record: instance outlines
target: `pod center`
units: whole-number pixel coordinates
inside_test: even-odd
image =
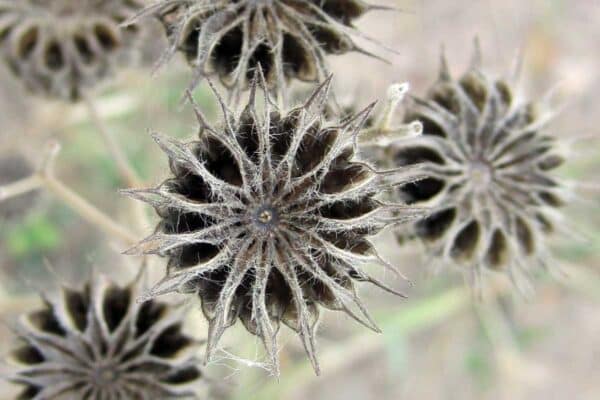
[[[483,161],[475,161],[471,163],[469,170],[469,177],[472,184],[475,190],[480,191],[486,190],[492,182],[493,178],[493,171],[491,166],[487,162]]]
[[[270,230],[274,228],[278,224],[279,220],[279,215],[276,209],[270,205],[265,205],[258,208],[254,213],[253,219],[258,226],[262,229]]]
[[[103,388],[110,387],[116,381],[118,377],[114,367],[110,366],[104,366],[95,370],[92,375],[93,385],[99,388]]]

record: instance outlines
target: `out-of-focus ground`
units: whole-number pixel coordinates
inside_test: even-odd
[[[526,299],[518,295],[501,295],[497,301],[488,291],[485,302],[474,302],[458,273],[443,274],[433,278],[424,273],[418,246],[411,244],[399,250],[388,235],[379,239],[379,246],[413,281],[416,287],[407,289],[408,301],[380,294],[369,288],[360,288],[385,334],[377,336],[339,315],[328,315],[321,324],[319,347],[324,375],[315,378],[295,337],[282,331],[282,376],[279,382],[265,375],[260,368],[233,360],[228,356],[206,370],[218,379],[221,391],[230,399],[285,400],[508,399],[600,399],[600,231],[600,192],[589,190],[578,192],[585,201],[578,201],[566,210],[565,225],[583,235],[585,241],[570,235],[554,238],[552,264],[563,269],[567,276],[556,278],[538,273],[535,295]],[[360,43],[388,57],[390,65],[359,55],[341,56],[331,62],[340,99],[353,98],[359,107],[384,96],[386,86],[395,81],[410,81],[413,93],[423,93],[437,76],[440,48],[443,43],[452,72],[459,75],[469,63],[474,36],[480,37],[486,69],[506,75],[519,48],[524,53],[523,94],[537,98],[557,84],[557,101],[567,105],[551,126],[552,133],[564,139],[587,136],[597,138],[577,143],[561,175],[574,181],[598,184],[600,131],[597,125],[600,100],[600,3],[594,1],[542,0],[412,0],[369,0],[373,3],[402,7],[406,12],[372,12],[357,23],[362,31],[398,52],[392,55],[364,41]],[[10,326],[15,316],[39,304],[32,294],[36,288],[46,288],[54,273],[69,282],[79,282],[93,267],[124,280],[137,269],[136,260],[118,255],[124,249],[46,193],[41,193],[35,207],[19,221],[0,221],[0,313]],[[3,70],[0,74],[0,152],[22,149],[33,164],[39,162],[45,141],[58,138],[64,147],[57,161],[58,176],[101,209],[123,221],[131,220],[130,203],[115,191],[122,186],[116,170],[81,105],[64,105],[27,97]],[[178,103],[189,75],[181,62],[175,61],[151,80],[148,70],[128,71],[99,95],[100,111],[140,172],[153,185],[165,177],[166,160],[149,138],[149,129],[184,138],[195,134],[192,112]],[[260,360],[260,346],[238,327],[226,337],[227,351]],[[214,101],[204,86],[195,95],[207,114],[215,115]],[[12,336],[9,330],[0,326],[0,351],[8,351]],[[0,399],[8,398],[14,388],[0,382]],[[190,326],[201,336],[199,312]],[[153,230],[150,223],[139,236]]]

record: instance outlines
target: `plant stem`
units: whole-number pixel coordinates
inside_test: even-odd
[[[139,188],[145,186],[129,162],[122,149],[110,133],[107,128],[97,109],[96,104],[92,97],[88,94],[84,94],[84,101],[87,107],[91,120],[105,143],[109,152],[115,163],[123,181],[129,188]],[[140,232],[144,231],[150,223],[144,211],[144,205],[136,200],[131,203],[131,209],[134,221]]]
[[[99,113],[94,101],[89,94],[85,94],[83,98],[93,124],[105,143],[109,152],[114,160],[122,178],[129,187],[139,187],[143,186],[137,174],[133,169],[127,159],[120,146],[109,132]]]
[[[137,242],[137,237],[130,232],[125,228],[103,213],[61,182],[53,178],[45,178],[43,181],[46,188],[76,212],[84,219],[90,223],[99,227],[111,237],[118,237],[130,246]]]
[[[43,186],[43,182],[37,174],[35,174],[28,177],[15,182],[4,186],[0,186],[0,202],[19,196],[34,190],[38,189]]]
[[[39,169],[31,176],[11,184],[4,186],[0,186],[0,201],[8,199],[42,187],[46,188],[89,223],[98,227],[112,238],[117,238],[129,245],[134,245],[137,241],[137,237],[127,229],[116,222],[110,217],[99,210],[55,177],[53,168],[55,159],[60,149],[60,145],[53,141],[48,147]]]

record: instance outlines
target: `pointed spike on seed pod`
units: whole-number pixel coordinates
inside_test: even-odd
[[[209,86],[219,105],[221,109],[224,118],[226,122],[230,122],[232,113],[227,104],[210,78],[206,78],[206,81]]]
[[[206,347],[204,363],[206,365],[212,361],[215,353],[217,349],[218,343],[223,334],[225,330],[224,321],[221,321],[219,317],[209,320],[209,326]]]
[[[471,69],[475,70],[479,70],[482,68],[483,62],[482,50],[480,41],[479,36],[475,36],[473,40],[473,52],[471,62]]]
[[[313,114],[320,114],[325,108],[331,87],[332,79],[334,74],[330,74],[314,91],[310,97],[305,101],[304,108]]]
[[[209,132],[214,135],[218,135],[217,131],[212,124],[208,122],[208,120],[202,111],[200,105],[196,101],[193,96],[190,90],[186,90],[186,96],[192,107],[195,116],[199,126],[199,137],[202,137],[204,130]]]
[[[309,359],[314,371],[317,376],[321,376],[321,370],[319,361],[317,357],[316,347],[314,338],[315,332],[308,327],[309,323],[307,320],[306,314],[302,315],[302,312],[300,316],[299,329],[300,337],[306,353]]]
[[[161,1],[157,3],[149,6],[138,11],[133,15],[123,21],[118,26],[124,29],[127,28],[137,23],[142,19],[150,17],[154,14],[158,12],[165,7],[165,3]]]
[[[349,132],[352,137],[354,149],[357,150],[359,149],[359,143],[358,139],[362,131],[362,127],[364,126],[376,105],[377,103],[375,100],[361,111],[352,117],[344,121],[343,125],[341,127],[345,132]]]
[[[256,105],[256,98],[257,86],[263,89],[265,88],[264,77],[261,64],[259,63],[255,69],[249,88],[250,88],[248,103],[248,108],[254,108]]]
[[[439,75],[438,79],[441,81],[447,82],[451,80],[451,76],[449,68],[446,53],[445,46],[446,45],[442,44],[440,50],[440,60]]]
[[[365,9],[365,13],[367,11],[391,11],[395,12],[411,14],[415,14],[415,11],[413,10],[408,9],[395,6],[380,5],[372,4],[366,4],[364,5]]]
[[[256,68],[254,79],[262,90],[267,91],[267,87],[266,78],[264,74],[264,70],[262,66],[263,65],[259,63]]]
[[[508,79],[513,86],[517,86],[519,82],[522,75],[522,71],[524,62],[524,46],[519,46],[516,51],[513,59]]]
[[[365,49],[359,46],[355,45],[354,44],[353,51],[354,51],[358,53],[377,60],[386,64],[391,65],[392,63],[391,61],[385,58]],[[393,54],[398,54],[397,50],[389,49],[389,51],[395,53]]]
[[[148,290],[145,291],[137,297],[137,301],[140,303],[168,294],[176,292],[180,289],[183,283],[181,279],[173,279],[172,277],[166,276]]]
[[[160,198],[163,197],[162,193],[158,189],[152,188],[147,189],[122,189],[118,190],[119,194],[130,198],[136,200],[144,202],[149,204],[153,206],[160,206],[164,204],[164,200]]]

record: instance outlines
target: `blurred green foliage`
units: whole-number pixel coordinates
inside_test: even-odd
[[[11,256],[20,261],[33,256],[43,257],[44,253],[55,250],[62,244],[62,234],[59,227],[54,223],[48,215],[41,213],[28,216],[21,224],[10,227],[3,235],[3,239],[7,250]]]

